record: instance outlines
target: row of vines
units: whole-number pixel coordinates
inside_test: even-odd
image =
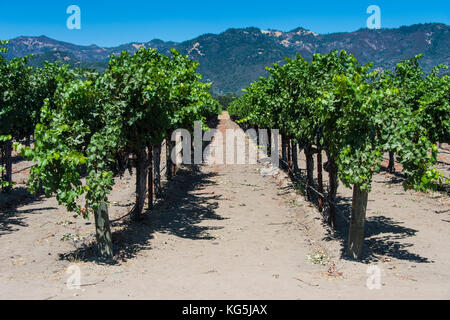
[[[228,111],[232,117],[247,125],[259,128],[279,129],[282,136],[282,157],[289,166],[297,164],[297,145],[303,148],[307,160],[306,195],[311,201],[314,182],[314,156],[317,156],[319,194],[323,196],[322,167],[328,172],[329,182],[326,199],[329,204],[328,219],[330,226],[335,227],[336,199],[339,180],[347,187],[353,187],[353,199],[348,241],[346,250],[348,255],[358,259],[362,257],[366,211],[373,175],[380,170],[385,152],[391,153],[389,170],[393,170],[394,154],[403,167],[405,189],[428,190],[448,181],[433,166],[437,160],[437,143],[450,141],[450,81],[447,75],[442,76],[439,71],[447,66],[438,66],[427,76],[419,65],[421,55],[398,63],[393,71],[372,71],[372,64],[360,65],[354,56],[343,51],[334,51],[327,54],[315,54],[310,63],[298,55],[296,59],[287,59],[286,64],[266,68],[270,75],[255,82],[244,90],[245,94],[230,105]],[[323,167],[322,152],[327,154],[328,160]],[[319,208],[323,206],[323,197],[319,196]]]
[[[84,70],[71,69],[67,66],[47,63],[43,68],[32,68],[27,65],[29,57],[19,58],[8,61],[0,57],[0,144],[2,152],[1,179],[3,192],[11,190],[12,148],[35,164],[30,170],[29,187],[33,193],[42,192],[48,197],[55,196],[59,203],[78,216],[86,218],[93,214],[95,218],[97,241],[100,258],[113,258],[113,250],[108,212],[108,196],[114,185],[116,177],[128,170],[136,169],[136,202],[131,214],[136,221],[142,219],[147,193],[149,209],[153,208],[154,196],[161,193],[160,175],[161,147],[165,139],[169,151],[171,147],[171,132],[178,128],[193,130],[195,121],[206,123],[206,119],[220,112],[220,106],[209,94],[210,85],[201,82],[201,75],[196,72],[199,63],[190,60],[175,50],[171,50],[171,56],[165,56],[152,49],[141,48],[134,56],[124,52],[118,56],[111,56],[108,68],[101,74]],[[168,151],[167,175],[169,179],[175,170]],[[34,135],[34,142],[28,146],[17,142],[28,138]]]

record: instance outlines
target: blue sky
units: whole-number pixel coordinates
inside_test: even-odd
[[[418,23],[439,22],[450,24],[450,1],[446,0],[413,1],[397,0],[384,1],[346,0],[333,1],[323,0],[309,1],[299,0],[270,1],[264,0],[220,0],[172,0],[168,1],[140,0],[117,1],[113,0],[63,0],[21,1],[1,0],[0,5],[0,39],[9,39],[22,35],[32,36],[45,35],[55,39],[84,45],[96,44],[102,46],[113,46],[130,42],[143,42],[158,38],[164,40],[182,41],[191,39],[205,33],[220,33],[229,28],[254,27],[287,31],[300,26],[318,33],[327,33],[345,31],[353,31],[366,26],[368,16],[366,12],[368,5],[378,5],[381,9],[382,27],[390,28]],[[66,12],[67,7],[73,4],[81,7],[81,30],[67,30],[66,21],[69,16]]]

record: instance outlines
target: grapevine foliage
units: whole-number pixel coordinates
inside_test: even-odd
[[[120,171],[117,161],[137,152],[148,145],[161,142],[170,130],[183,125],[191,127],[194,121],[201,120],[209,113],[219,111],[218,104],[209,95],[209,84],[202,83],[196,71],[198,64],[174,51],[171,57],[164,56],[153,49],[143,48],[133,55],[124,52],[118,56],[111,56],[108,69],[102,74],[87,74],[63,69],[62,76],[56,79],[56,90],[51,98],[46,98],[40,114],[40,120],[35,129],[35,148],[25,148],[21,151],[37,164],[31,170],[30,187],[36,191],[41,186],[47,196],[55,195],[59,203],[66,206],[68,210],[88,218],[90,212],[97,210],[102,202],[106,202],[114,184],[115,173]]]
[[[295,60],[288,59],[283,66],[276,65],[267,69],[270,74],[268,78],[261,78],[244,90],[245,95],[231,104],[228,109],[231,115],[254,126],[280,129],[281,133],[303,144],[315,144],[319,133],[320,143],[337,165],[340,179],[346,186],[357,185],[366,190],[370,191],[373,173],[379,171],[385,150],[393,151],[397,154],[406,174],[405,187],[420,190],[436,187],[436,181],[443,183],[443,176],[430,167],[436,163],[437,151],[436,142],[448,141],[450,112],[449,101],[449,76],[439,76],[439,66],[429,75],[425,75],[419,65],[420,55],[409,60],[400,62],[393,72],[383,72],[371,71],[372,64],[360,65],[354,56],[345,52],[332,51],[328,54],[315,54],[311,63],[306,62],[299,54]]]

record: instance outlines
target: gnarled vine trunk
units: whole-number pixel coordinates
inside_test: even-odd
[[[161,181],[161,175],[160,170],[161,164],[160,166],[161,160],[161,143],[160,143],[153,146],[153,155],[154,183],[154,194],[156,198],[161,198],[162,194]]]
[[[319,147],[317,155],[317,172],[318,188],[318,192],[322,194],[323,194],[323,174],[322,155],[322,151]],[[318,195],[318,208],[321,213],[323,210],[324,201],[323,197],[319,194]]]
[[[336,212],[337,208],[335,206],[338,187],[338,169],[336,164],[333,158],[332,158],[327,151],[328,162],[327,163],[327,169],[329,177],[328,193],[329,207],[329,214],[328,223],[333,229],[336,225]]]
[[[146,195],[147,173],[148,163],[146,147],[143,147],[136,152],[137,159],[136,160],[136,204],[134,212],[134,218],[139,219],[144,207],[145,203]]]
[[[166,139],[166,177],[168,181],[171,181],[173,177],[174,173],[172,157],[171,156],[172,146],[172,142],[170,138],[170,137],[169,133]]]
[[[1,156],[2,164],[4,167],[4,172],[1,172],[2,176],[2,180],[7,182],[11,184],[12,182],[12,141],[10,140],[6,141],[1,144]],[[9,185],[2,189],[3,192],[10,192],[11,190],[11,186]]]
[[[112,238],[109,219],[107,206],[106,203],[102,202],[99,207],[95,212],[95,219],[96,235],[98,254],[100,258],[105,259],[113,259],[113,251]]]
[[[298,163],[298,144],[296,143],[292,140],[292,156],[293,166],[294,172],[298,172],[299,168]]]
[[[149,210],[153,210],[154,198],[153,176],[153,146],[149,145],[148,148],[148,165],[149,163],[148,170],[148,206]]]
[[[394,173],[395,171],[395,156],[394,152],[390,151],[389,154],[389,162],[388,167],[387,169],[389,173]]]
[[[361,185],[358,184],[353,186],[353,194],[352,209],[350,226],[348,239],[347,254],[351,257],[355,259],[361,259],[363,251],[364,237],[364,230],[368,197],[368,192],[361,189]]]
[[[287,154],[287,139],[286,135],[282,135],[282,159],[284,163],[283,162],[283,167],[288,163]]]
[[[305,148],[304,152],[305,151],[307,170],[307,174],[306,193],[307,199],[308,201],[312,201],[312,192],[310,188],[314,185],[314,165],[313,150],[312,146],[309,142]]]
[[[256,141],[257,150],[259,150],[259,147],[261,143],[260,137],[258,133],[259,132],[259,128],[258,126],[254,126],[256,127],[254,128],[256,133],[257,133],[256,135],[256,139],[255,143]]]
[[[288,165],[290,169],[291,171],[293,167],[293,161],[291,145],[291,139],[288,138],[286,142],[287,148]]]

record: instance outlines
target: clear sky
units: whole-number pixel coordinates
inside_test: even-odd
[[[132,0],[124,1],[108,0],[44,0],[38,1],[26,0],[0,0],[0,39],[10,39],[21,35],[32,36],[45,35],[55,39],[83,45],[96,44],[102,46],[112,46],[132,42],[145,42],[156,38],[164,40],[182,41],[191,39],[205,33],[220,33],[229,28],[237,28],[254,26],[263,29],[273,29],[288,31],[298,27],[303,27],[318,33],[328,33],[344,31],[353,31],[366,26],[366,21],[369,16],[366,12],[369,5],[378,5],[381,9],[381,26],[387,28],[418,23],[435,22],[450,24],[450,0],[388,0],[333,0],[293,0],[274,1],[262,0],[257,1],[251,0]],[[78,5],[81,10],[81,30],[69,30],[65,25],[69,16],[66,12],[69,5]]]

